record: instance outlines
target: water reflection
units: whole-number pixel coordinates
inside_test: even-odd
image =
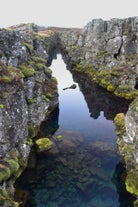
[[[103,91],[99,93],[98,89],[96,85],[92,87],[88,84],[86,79],[84,80],[80,77],[77,79],[74,78],[77,88],[75,89],[64,90],[62,89],[74,84],[71,73],[67,69],[66,71],[65,65],[63,61],[61,61],[61,56],[57,58],[60,61],[53,61],[52,66],[53,75],[57,78],[58,82],[59,96],[59,109],[60,113],[59,118],[59,126],[66,130],[72,130],[81,132],[87,139],[92,140],[98,140],[105,141],[105,138],[110,141],[116,143],[116,136],[114,132],[113,115],[109,115],[113,118],[107,120],[105,116],[106,111],[109,107],[109,114],[114,112],[110,109],[116,108],[118,102],[110,102],[113,108],[110,108],[109,101],[109,97],[105,98],[107,94]],[[90,116],[91,110],[93,110],[93,115],[98,110],[98,115],[96,119]],[[80,84],[82,80],[84,89],[83,94],[80,91]],[[87,93],[90,97],[85,102],[84,97]],[[105,104],[106,108],[102,107],[103,100],[106,100],[107,103]],[[102,101],[102,103],[99,102]]]
[[[90,87],[90,83],[82,77],[77,78],[74,74],[74,80],[79,82],[76,89],[63,91],[62,89],[71,85],[74,81],[68,82],[66,78],[59,75],[63,79],[64,84],[59,83],[60,102],[59,107],[53,113],[49,119],[42,123],[38,136],[41,137],[51,136],[53,146],[51,150],[38,153],[37,154],[35,146],[32,150],[32,155],[28,167],[24,172],[16,183],[17,190],[15,196],[16,200],[22,200],[22,206],[27,207],[132,207],[131,202],[131,197],[129,197],[125,190],[124,185],[120,185],[120,180],[123,184],[121,171],[122,167],[119,163],[119,158],[116,152],[116,136],[114,130],[113,119],[116,113],[126,111],[127,106],[122,105],[122,102],[114,98],[95,85]],[[62,73],[61,65],[59,64],[53,66]],[[57,139],[58,135],[62,136],[62,139]],[[80,92],[79,85],[84,95]],[[66,66],[62,63],[64,66],[64,71]],[[84,101],[84,96],[87,102]]]
[[[75,73],[73,75],[74,80],[79,84],[80,89],[84,96],[89,109],[90,115],[95,119],[97,119],[101,114],[102,111],[104,113],[104,117],[108,120],[113,120],[116,114],[119,113],[126,113],[128,109],[128,105],[130,104],[130,101],[128,101],[122,98],[119,98],[115,96],[110,92],[107,91],[90,80],[82,75]]]

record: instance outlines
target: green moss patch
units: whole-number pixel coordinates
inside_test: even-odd
[[[134,201],[133,205],[134,203],[134,207],[138,207],[138,198],[136,201]]]
[[[11,175],[11,173],[9,167],[5,166],[1,168],[1,165],[0,168],[0,182],[8,179]]]
[[[38,149],[41,149],[39,150],[44,149],[49,149],[52,145],[52,143],[50,139],[48,138],[39,138],[39,139],[35,141],[37,142],[35,142],[38,147]]]
[[[20,82],[23,77],[23,75],[21,71],[17,68],[12,66],[5,66],[5,65],[0,63],[0,83],[15,83]]]
[[[55,137],[59,140],[60,140],[64,137],[62,135],[58,135]]]
[[[20,68],[25,78],[30,77],[35,75],[35,70],[29,65],[20,65]]]
[[[138,196],[138,181],[137,183],[138,179],[138,171],[133,170],[131,171],[127,174],[126,181],[125,182],[127,191],[137,196]]]
[[[23,44],[26,46],[30,53],[32,53],[33,49],[33,45],[30,43],[27,42]]]
[[[31,99],[29,99],[27,100],[27,104],[30,105],[34,103],[35,103],[35,98]]]
[[[34,138],[38,133],[38,128],[36,127],[34,127],[30,125],[28,127],[28,137],[30,138]]]
[[[6,180],[12,176],[15,175],[16,172],[18,171],[19,167],[18,159],[5,159],[5,161],[0,163],[0,182]]]
[[[4,105],[2,104],[0,104],[0,109],[3,109],[4,107]]]
[[[51,76],[52,74],[52,70],[50,68],[46,67],[45,66],[45,71],[44,69],[45,74]]]
[[[36,56],[31,56],[32,61],[36,62],[34,63],[39,63],[44,64],[45,62],[45,65],[47,61],[44,59],[40,57]]]
[[[17,172],[19,168],[19,164],[17,160],[11,159],[7,159],[7,161],[11,174],[13,174]]]
[[[11,199],[8,194],[5,188],[1,188],[0,191],[0,205],[2,205],[2,207],[4,203],[4,206],[12,207],[19,207],[19,203],[12,200]]]
[[[132,85],[126,84],[127,83],[122,84],[122,77],[129,77],[130,69],[131,68],[119,65],[112,68],[106,68],[106,66],[103,67],[103,63],[102,66],[99,66],[99,70],[95,70],[95,68],[91,65],[93,64],[81,65],[79,64],[74,66],[73,67],[72,71],[84,74],[85,75],[90,79],[109,91],[113,92],[116,96],[123,97],[127,99],[131,100],[138,96],[138,90],[135,89],[134,90]],[[72,64],[73,66],[73,63]]]
[[[124,113],[120,113],[116,115],[114,119],[115,124],[123,133],[125,129],[125,118]]]

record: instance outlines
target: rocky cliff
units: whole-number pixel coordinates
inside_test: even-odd
[[[14,180],[18,177],[22,170],[26,165],[32,143],[32,138],[37,134],[40,124],[47,116],[48,111],[57,106],[58,102],[57,85],[56,80],[52,77],[50,69],[46,65],[48,59],[48,55],[45,47],[48,46],[49,41],[49,37],[42,38],[38,36],[32,25],[25,25],[25,27],[18,28],[15,30],[10,29],[6,30],[4,29],[0,31],[0,184],[1,182],[0,189],[1,193],[0,202],[0,206],[15,206],[19,204],[13,202],[10,198],[14,192],[13,186]]]
[[[130,106],[125,117],[123,113],[121,113],[117,114],[115,118],[116,129],[116,133],[118,136],[118,141],[117,139],[118,146],[118,150],[124,164],[125,164],[126,168],[126,173],[127,171],[125,182],[127,191],[135,195],[137,199],[134,203],[134,207],[138,205],[138,99],[136,98],[130,105]]]
[[[75,74],[79,73],[85,77],[89,77],[89,81],[97,83],[112,93],[118,96],[124,97],[131,100],[135,99],[134,103],[137,106],[138,86],[138,17],[124,19],[113,19],[110,21],[104,21],[100,19],[93,20],[86,25],[83,29],[73,28],[75,29],[57,28],[45,28],[39,27],[33,24],[15,26],[8,29],[1,29],[0,33],[0,120],[0,172],[1,206],[18,206],[18,204],[10,200],[14,191],[11,185],[19,175],[27,160],[32,143],[32,139],[37,134],[40,124],[47,116],[48,111],[55,107],[58,103],[56,81],[51,75],[51,71],[48,67],[57,53],[61,53],[64,60],[70,70]],[[131,150],[129,160],[133,160],[134,165],[129,167],[130,171],[137,166],[137,107],[135,113],[132,105],[129,110],[124,121],[126,128],[127,136],[123,136],[123,142],[130,142],[134,149]],[[127,187],[128,191],[137,195],[137,190],[132,192],[131,188]],[[122,157],[123,153],[119,143],[119,151]],[[128,163],[126,157],[124,158],[127,169]],[[128,153],[128,148],[125,153]],[[8,204],[6,203],[8,199]]]
[[[103,87],[110,91],[114,92],[118,96],[124,97],[128,99],[132,99],[138,95],[137,89],[138,85],[138,64],[137,60],[138,36],[138,16],[133,18],[123,19],[111,19],[111,21],[104,21],[101,19],[97,19],[93,20],[86,25],[82,30],[63,32],[60,36],[62,43],[64,43],[66,51],[68,51],[68,59],[75,70],[86,74]]]

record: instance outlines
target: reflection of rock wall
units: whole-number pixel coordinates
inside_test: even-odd
[[[88,78],[78,74],[73,74],[74,78],[78,83],[88,105],[88,107],[92,117],[96,119],[97,118],[99,117],[101,111],[105,112],[104,113],[104,116],[109,120],[113,120],[116,114],[122,112],[126,113],[127,109],[128,109],[128,105],[130,102],[123,99],[118,98],[109,92],[99,86],[90,80]]]

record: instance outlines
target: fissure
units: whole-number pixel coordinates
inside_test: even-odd
[[[93,20],[86,25],[83,29],[75,28],[65,29],[67,28],[55,28],[57,27],[42,28],[33,24],[23,24],[18,26],[0,30],[0,109],[0,120],[3,120],[0,124],[0,145],[1,149],[0,154],[0,190],[1,194],[0,201],[0,205],[17,206],[19,205],[11,199],[13,195],[11,189],[16,179],[26,165],[32,143],[32,138],[36,136],[41,122],[47,118],[50,111],[58,106],[58,99],[57,82],[52,76],[52,71],[48,68],[57,52],[62,54],[64,60],[67,64],[67,69],[71,70],[74,74],[80,74],[89,79],[92,85],[93,81],[107,90],[111,93],[129,100],[132,102],[124,119],[122,115],[116,118],[117,127],[118,127],[119,118],[124,121],[123,131],[120,132],[120,128],[117,129],[117,133],[120,138],[118,142],[120,155],[124,159],[127,170],[126,186],[128,191],[132,193],[137,197],[138,189],[131,178],[133,174],[137,181],[137,164],[138,166],[137,144],[138,134],[137,123],[138,103],[137,98],[138,94],[137,85],[138,69],[137,60],[138,56],[137,52],[138,44],[137,46],[138,31],[137,27],[138,21],[138,17],[132,17],[124,20],[117,19],[113,19],[109,22],[98,19]],[[121,46],[119,42],[123,39]],[[133,166],[128,165],[131,162]],[[137,206],[137,200],[134,205]],[[90,86],[90,91],[93,89]],[[116,54],[117,58],[113,55]]]

